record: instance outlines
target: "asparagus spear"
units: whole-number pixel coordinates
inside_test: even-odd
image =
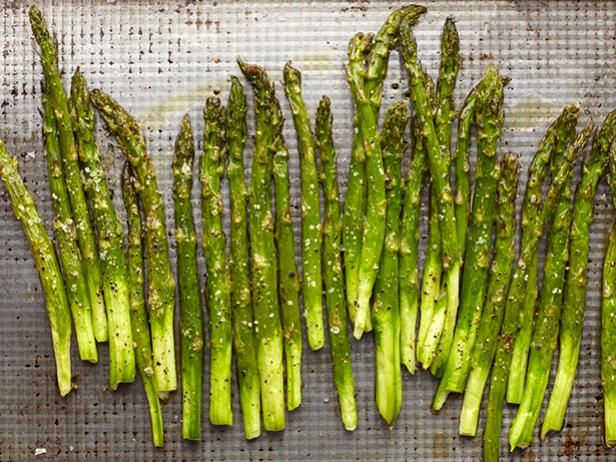
[[[417,112],[418,119],[425,137],[425,142],[428,155],[433,186],[439,193],[436,200],[439,211],[439,224],[441,236],[442,258],[447,294],[447,310],[451,312],[457,312],[459,297],[459,285],[461,261],[457,236],[454,207],[451,186],[449,180],[449,152],[444,152],[440,144],[434,122],[431,116],[433,113],[431,101],[426,97],[426,87],[424,83],[424,72],[417,56],[417,45],[412,33],[411,22],[403,21],[400,31],[402,43],[401,50],[405,67],[409,75],[410,92]]]
[[[224,171],[223,161],[225,137],[224,110],[218,97],[211,97],[207,99],[204,111],[204,150],[200,159],[199,174],[201,185],[201,201],[203,221],[203,248],[208,272],[206,293],[209,313],[210,355],[210,408],[209,412],[210,422],[215,425],[232,425],[233,421],[231,402],[232,333],[230,305],[230,278],[229,269],[226,263],[225,237],[222,222],[223,207],[221,189],[221,182]]]
[[[20,222],[30,245],[46,300],[46,306],[49,319],[56,369],[57,382],[61,396],[66,396],[73,388],[72,380],[70,347],[72,331],[71,318],[64,282],[52,242],[37,212],[32,195],[27,189],[19,173],[16,160],[10,157],[4,145],[0,139],[0,177],[5,184],[12,210],[15,216]]]
[[[120,382],[133,382],[135,374],[135,358],[131,326],[128,272],[124,250],[124,231],[115,212],[101,163],[99,150],[94,137],[95,125],[95,115],[90,103],[86,80],[78,68],[72,79],[70,104],[72,120],[84,177],[83,183],[91,208],[91,212],[98,234],[98,247],[103,278],[104,296],[108,319],[110,362],[110,389],[115,390]]]
[[[251,251],[253,266],[253,301],[257,347],[257,355],[261,384],[261,394],[264,422],[264,428],[269,431],[279,431],[285,428],[285,419],[283,375],[283,338],[280,319],[276,277],[277,268],[272,216],[270,183],[272,171],[271,147],[275,134],[271,128],[280,122],[272,119],[276,114],[270,110],[274,89],[262,67],[250,65],[239,59],[238,63],[243,73],[253,88],[255,101],[255,140],[252,165],[250,213],[251,225]]]
[[[96,88],[90,94],[91,101],[99,111],[108,129],[116,138],[121,148],[134,171],[137,184],[136,188],[143,207],[145,227],[145,251],[148,271],[147,284],[147,300],[149,309],[154,367],[154,375],[159,396],[164,398],[167,393],[177,388],[177,382],[174,343],[174,331],[175,283],[169,258],[164,209],[161,195],[158,187],[153,163],[146,149],[145,141],[136,120],[115,100]]]
[[[379,412],[388,424],[392,425],[399,413],[401,407],[402,391],[400,361],[400,316],[398,287],[399,283],[398,257],[401,202],[401,161],[404,148],[404,134],[409,122],[407,102],[401,101],[392,106],[387,112],[380,137],[386,181],[386,194],[387,204],[385,238],[375,290],[372,313],[375,338],[376,360],[376,401]]]
[[[505,310],[505,301],[510,282],[510,278],[515,255],[515,199],[517,191],[519,163],[517,157],[511,154],[505,154],[500,161],[500,180],[497,187],[497,204],[495,249],[490,270],[489,283],[479,325],[476,343],[471,356],[471,366],[460,416],[459,433],[466,436],[476,436],[480,408],[484,390],[496,352],[498,337]]]
[[[127,259],[131,323],[137,367],[139,370],[150,411],[153,445],[161,448],[164,444],[163,417],[154,375],[154,366],[148,316],[145,305],[143,259],[142,228],[140,210],[136,194],[134,179],[127,161],[122,172],[122,192],[127,215],[128,237]]]
[[[48,177],[54,215],[53,228],[58,247],[69,305],[75,326],[80,357],[83,361],[98,363],[98,355],[92,323],[91,308],[87,286],[80,253],[77,243],[77,234],[71,213],[69,200],[63,173],[58,138],[56,120],[48,96],[47,86],[43,84],[43,94],[42,99],[44,124],[43,131],[48,170]]]
[[[541,435],[542,439],[551,431],[559,431],[564,423],[565,414],[571,393],[578,363],[583,324],[587,279],[589,243],[589,230],[593,220],[594,199],[598,183],[608,163],[609,151],[616,134],[616,111],[608,115],[602,128],[594,139],[593,147],[583,166],[582,179],[576,190],[574,201],[569,247],[569,265],[563,299],[559,345],[559,359],[556,377],[542,426]]]
[[[568,248],[571,220],[571,191],[569,185],[563,192],[555,214],[549,234],[544,265],[544,275],[531,348],[525,386],[520,406],[510,429],[509,440],[511,447],[528,447],[532,440],[534,427],[539,414],[548,382],[553,355],[557,343],[560,317],[568,258]],[[551,168],[553,176],[558,161],[575,136],[575,126],[573,125],[556,140]]]
[[[590,121],[585,128],[581,131],[558,164],[556,176],[554,176],[545,200],[533,222],[532,228],[528,230],[527,239],[522,240],[520,256],[509,289],[505,309],[505,315],[498,342],[497,350],[493,368],[488,401],[488,411],[483,441],[484,459],[489,462],[498,460],[502,412],[511,362],[513,346],[520,327],[520,314],[525,300],[529,269],[526,263],[536,256],[539,241],[560,200],[563,189],[569,183],[575,160],[585,147],[586,143],[592,132],[592,125]],[[536,177],[545,176],[544,172],[535,172]],[[534,161],[535,166],[540,164],[536,157]],[[546,169],[545,163],[541,168]]]
[[[504,119],[502,107],[503,101],[503,87],[501,77],[495,67],[489,66],[482,79],[482,83],[478,86],[475,119],[477,131],[478,158],[476,168],[471,220],[469,229],[464,264],[460,310],[453,340],[443,375],[433,402],[433,407],[436,411],[441,409],[450,391],[457,392],[463,391],[470,365],[470,356],[475,343],[477,330],[488,282],[488,273],[493,229],[496,213],[496,194],[499,171],[497,167],[497,145]]]
[[[284,88],[290,105],[297,134],[300,158],[301,193],[302,201],[302,251],[303,273],[302,288],[305,311],[307,336],[309,345],[312,350],[317,350],[323,347],[324,341],[322,297],[321,259],[320,252],[322,240],[317,171],[315,156],[315,145],[309,117],[301,92],[301,76],[300,71],[293,67],[289,61],[284,68]]]
[[[180,308],[181,362],[182,398],[182,436],[187,440],[201,440],[201,416],[203,361],[203,349],[204,345],[201,297],[197,264],[197,237],[195,229],[192,209],[191,194],[193,182],[193,164],[195,153],[192,127],[189,116],[185,115],[182,120],[175,144],[174,158],[172,162],[176,242],[177,250],[177,267]]]
[[[545,166],[549,164],[555,142],[576,125],[579,112],[579,104],[573,104],[566,107],[557,120],[553,123],[539,146],[536,165],[531,164],[527,189],[522,217],[522,242],[527,234],[532,232],[542,197],[541,190],[546,170]],[[525,298],[523,308],[520,313],[520,332],[516,339],[513,348],[512,369],[520,372],[509,376],[509,382],[507,388],[507,402],[514,403],[520,403],[522,397],[529,349],[532,335],[533,321],[537,291],[538,258],[536,254],[527,260],[528,270],[528,281],[525,291]],[[538,174],[541,170],[542,174]]]
[[[327,314],[333,373],[339,402],[341,420],[346,430],[353,431],[357,425],[357,413],[354,392],[354,382],[351,359],[351,346],[348,338],[341,253],[341,237],[342,227],[337,180],[336,156],[333,139],[333,119],[330,108],[330,99],[324,96],[320,100],[316,116],[315,133],[316,144],[320,155],[320,175],[324,198],[325,212],[323,227],[323,244],[322,259],[323,279],[325,286]]]
[[[77,146],[75,140],[66,94],[63,88],[59,70],[57,53],[55,41],[48,30],[43,16],[40,10],[34,5],[29,8],[29,16],[32,30],[36,41],[40,48],[40,56],[50,105],[53,109],[56,120],[58,142],[60,147],[60,154],[67,189],[81,253],[91,308],[92,320],[95,338],[100,342],[108,341],[108,329],[103,296],[103,281],[94,234],[88,211],[87,203],[82,187]]]
[[[231,271],[231,300],[234,346],[245,439],[255,439],[261,434],[260,425],[261,398],[254,329],[254,322],[251,302],[247,208],[247,193],[244,175],[243,153],[247,134],[246,111],[246,99],[242,85],[236,77],[231,77],[231,87],[226,112],[227,151],[228,159],[227,173],[229,182],[231,214],[230,236],[231,244],[229,264]]]
[[[290,205],[288,160],[289,154],[282,132],[282,115],[278,101],[274,99],[270,109],[278,112],[276,119],[280,121],[278,132],[272,146],[273,156],[273,171],[275,195],[275,239],[278,252],[279,294],[282,316],[284,347],[286,362],[287,400],[287,408],[294,411],[301,403],[301,369],[302,347],[301,317],[299,299],[300,284],[295,261],[293,226],[291,218]]]

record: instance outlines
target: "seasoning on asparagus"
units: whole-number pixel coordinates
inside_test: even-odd
[[[581,131],[558,164],[557,173],[553,178],[544,203],[540,208],[532,227],[528,230],[527,239],[522,240],[520,255],[510,286],[505,307],[505,315],[498,341],[497,350],[492,372],[488,402],[488,408],[483,441],[483,447],[484,459],[489,462],[498,460],[502,413],[511,363],[513,346],[520,327],[520,313],[524,304],[529,270],[526,262],[530,261],[536,255],[539,242],[549,221],[553,216],[560,199],[563,190],[569,182],[575,160],[583,150],[592,132],[591,122]],[[536,167],[541,163],[540,170],[547,170],[547,164],[537,159],[543,154],[540,148],[533,162]],[[533,173],[538,177],[544,177],[545,173],[541,171]],[[548,133],[547,138],[554,136]]]
[[[128,235],[127,259],[129,288],[130,314],[136,361],[140,374],[149,407],[152,430],[153,445],[161,448],[164,444],[164,436],[163,417],[154,375],[154,366],[148,316],[145,304],[143,258],[142,227],[140,210],[135,189],[135,181],[127,161],[122,172],[122,189],[124,203],[127,215]]]
[[[175,149],[172,163],[176,244],[177,252],[177,266],[180,312],[181,370],[182,392],[182,437],[191,440],[201,440],[202,377],[203,373],[203,349],[204,345],[201,297],[197,264],[197,240],[192,209],[191,193],[193,182],[193,165],[195,153],[192,127],[189,116],[185,114],[180,125],[180,129],[175,142]]]
[[[158,186],[153,163],[146,149],[145,141],[136,120],[115,100],[96,88],[90,94],[91,101],[99,111],[110,133],[114,135],[134,171],[137,191],[143,207],[145,230],[145,251],[148,272],[147,283],[147,298],[151,331],[155,379],[160,398],[166,397],[167,393],[177,388],[177,382],[174,341],[175,283],[170,263],[163,202]]]
[[[541,190],[546,172],[546,167],[550,162],[556,140],[563,137],[576,124],[579,113],[579,104],[573,104],[566,107],[561,114],[550,127],[546,136],[540,144],[536,158],[538,162],[530,165],[529,177],[522,216],[522,242],[527,234],[532,232],[542,198]],[[520,313],[520,331],[515,341],[513,348],[512,369],[520,373],[509,375],[507,390],[507,402],[520,404],[522,398],[528,358],[528,352],[532,338],[535,304],[538,295],[537,290],[538,256],[536,252],[532,257],[526,260],[528,280],[523,308]]]
[[[568,270],[564,293],[561,318],[559,344],[559,359],[556,377],[542,426],[541,437],[544,438],[551,431],[559,431],[563,425],[566,411],[571,394],[578,363],[584,316],[587,279],[590,227],[593,220],[594,200],[598,184],[608,164],[610,148],[616,136],[616,111],[608,115],[602,128],[594,139],[593,146],[589,156],[584,163],[581,181],[576,190],[574,201],[570,234]]]
[[[66,287],[66,293],[75,327],[80,359],[94,363],[98,363],[98,353],[93,329],[91,308],[86,279],[77,240],[77,234],[71,212],[69,199],[64,178],[59,145],[56,121],[53,108],[48,97],[48,86],[43,84],[42,104],[43,108],[43,132],[48,171],[48,178],[52,204],[54,214],[53,227]]]
[[[48,30],[43,16],[40,10],[34,5],[29,8],[29,16],[32,30],[36,41],[40,48],[40,55],[49,103],[53,109],[56,120],[57,134],[60,150],[60,155],[67,189],[81,253],[90,302],[94,334],[97,341],[104,342],[108,340],[108,330],[103,293],[103,281],[94,234],[82,185],[77,146],[75,140],[66,94],[63,88],[59,69],[56,44]]]
[[[320,175],[324,198],[325,212],[323,227],[323,246],[322,259],[323,279],[325,286],[327,316],[334,380],[338,396],[341,420],[346,430],[353,431],[357,425],[357,413],[354,392],[354,381],[351,358],[351,348],[347,331],[347,313],[345,302],[341,252],[341,241],[342,225],[337,180],[336,156],[333,140],[333,118],[331,112],[329,98],[323,96],[320,101],[316,116],[315,133],[316,143],[320,157]]]
[[[248,64],[239,59],[238,63],[243,73],[253,88],[255,103],[255,137],[251,175],[250,220],[250,237],[253,279],[252,283],[255,324],[255,331],[257,342],[257,360],[260,375],[264,428],[268,431],[279,431],[285,428],[285,409],[283,377],[283,338],[279,312],[277,284],[277,267],[273,228],[274,224],[271,207],[271,193],[270,184],[272,171],[271,145],[275,135],[271,127],[278,122],[271,119],[273,113],[269,110],[274,91],[273,87],[262,67]]]
[[[261,398],[253,315],[251,301],[247,207],[247,192],[244,175],[244,163],[243,154],[246,142],[247,131],[246,114],[246,99],[242,85],[237,77],[232,77],[225,117],[226,123],[228,164],[227,169],[230,197],[230,252],[229,263],[231,274],[231,305],[233,325],[233,338],[244,432],[246,439],[256,439],[261,433],[260,413],[261,409]]]
[[[115,390],[120,382],[133,382],[135,375],[135,358],[131,326],[128,271],[124,251],[124,232],[114,209],[110,193],[101,163],[100,153],[95,140],[95,115],[90,103],[86,80],[78,68],[72,78],[70,107],[82,168],[84,188],[89,201],[93,220],[97,231],[97,241],[103,278],[104,298],[107,311],[109,334],[110,376],[110,388]]]
[[[66,396],[73,388],[72,380],[70,347],[72,331],[71,318],[64,282],[53,244],[38,214],[32,195],[27,189],[18,170],[16,159],[10,157],[4,145],[0,139],[0,177],[5,184],[12,210],[15,216],[19,221],[28,240],[37,269],[46,300],[46,305],[50,326],[58,386],[61,396]]]
[[[505,310],[505,303],[515,256],[515,200],[518,184],[519,161],[515,155],[505,154],[500,162],[500,180],[497,187],[497,204],[495,249],[490,269],[489,283],[478,329],[477,340],[470,361],[470,369],[460,416],[459,433],[465,436],[476,436],[479,414],[485,387],[496,352],[499,334]]]
[[[502,79],[495,67],[489,66],[477,90],[477,99],[475,115],[475,122],[477,129],[478,158],[475,171],[475,182],[462,279],[461,303],[453,341],[443,376],[439,384],[433,403],[434,410],[440,410],[445,402],[448,392],[463,392],[470,364],[470,356],[474,347],[477,331],[488,283],[488,276],[492,239],[492,234],[496,213],[496,197],[499,172],[497,161],[497,146],[504,120],[503,106],[503,88]]]
[[[409,116],[406,101],[401,101],[392,106],[387,112],[380,137],[386,182],[386,197],[387,203],[385,241],[381,255],[372,308],[372,316],[374,332],[376,367],[376,400],[379,413],[389,425],[393,424],[400,411],[402,399],[402,391],[400,357],[400,328],[398,255],[401,202],[401,161],[405,145],[404,135],[409,123]]]
[[[301,73],[288,62],[284,68],[284,87],[291,109],[294,123],[298,138],[300,161],[302,224],[302,259],[303,265],[302,289],[305,312],[307,336],[309,345],[312,350],[317,350],[323,347],[324,343],[323,315],[322,310],[322,293],[321,260],[320,252],[322,240],[317,170],[315,156],[315,145],[310,120],[301,92]]]

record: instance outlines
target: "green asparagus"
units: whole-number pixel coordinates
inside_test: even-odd
[[[142,228],[140,208],[138,202],[135,187],[135,181],[127,161],[124,166],[122,177],[122,192],[127,215],[128,233],[128,239],[127,258],[131,323],[137,367],[139,370],[149,407],[152,430],[153,445],[161,448],[164,444],[164,436],[163,417],[154,375],[154,366],[148,316],[145,305],[143,259]]]
[[[177,381],[174,342],[175,283],[170,263],[163,202],[158,187],[153,163],[146,149],[145,141],[136,120],[115,100],[96,88],[90,94],[91,101],[99,111],[108,129],[116,138],[121,148],[134,171],[137,184],[136,188],[143,207],[145,228],[145,251],[148,272],[147,283],[147,300],[149,309],[154,367],[154,374],[158,392],[161,398],[166,397],[167,393],[177,388]]]
[[[229,264],[232,276],[231,281],[231,300],[234,346],[244,431],[246,439],[255,439],[261,434],[260,423],[261,400],[253,315],[251,302],[247,208],[247,193],[244,175],[243,153],[245,148],[247,132],[246,113],[246,99],[242,85],[237,77],[231,77],[231,87],[226,112],[227,153],[228,157],[227,173],[229,182],[231,223],[230,228],[230,255]]]

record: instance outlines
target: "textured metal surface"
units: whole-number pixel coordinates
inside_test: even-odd
[[[94,367],[73,360],[79,389],[64,400],[57,395],[47,320],[39,280],[25,239],[4,198],[0,206],[0,461],[51,460],[223,460],[475,460],[480,457],[480,439],[461,438],[456,434],[460,399],[453,396],[439,415],[432,415],[428,407],[437,382],[424,372],[404,377],[404,405],[395,427],[389,431],[378,417],[373,400],[373,359],[371,338],[352,344],[359,413],[358,431],[346,434],[337,416],[337,403],[331,375],[328,349],[304,355],[304,394],[302,407],[288,416],[287,431],[247,442],[242,437],[238,404],[234,398],[236,426],[232,429],[217,429],[204,422],[203,442],[198,444],[181,441],[180,400],[177,393],[164,407],[167,444],[164,450],[154,450],[150,441],[148,410],[140,383],[121,387],[117,393],[107,393],[107,348],[101,347],[101,365]],[[217,88],[226,99],[229,73],[237,74],[236,55],[264,65],[279,80],[283,64],[290,58],[304,73],[304,94],[311,113],[322,93],[332,97],[340,173],[346,174],[351,135],[351,99],[341,71],[348,40],[355,31],[375,31],[395,5],[388,2],[167,2],[163,1],[101,2],[83,0],[72,2],[39,2],[58,37],[65,82],[79,64],[93,87],[100,87],[114,95],[142,122],[166,201],[168,225],[172,225],[170,160],[173,142],[182,114],[188,110],[201,134],[201,108],[206,97]],[[416,30],[422,59],[433,75],[438,64],[440,30],[447,15],[455,16],[461,37],[463,64],[456,93],[458,106],[490,62],[512,79],[505,93],[506,119],[501,148],[520,153],[526,167],[546,126],[564,105],[577,100],[597,123],[616,105],[616,2],[487,2],[426,2],[430,10]],[[38,108],[41,73],[23,2],[4,1],[1,20],[0,133],[8,147],[18,156],[22,172],[48,226],[51,218]],[[592,229],[586,318],[580,364],[564,430],[540,444],[536,438],[531,449],[508,456],[503,442],[502,455],[518,460],[606,460],[616,458],[601,446],[602,402],[599,375],[599,288],[601,261],[612,213],[607,186],[601,183],[596,203],[596,219]],[[290,119],[285,126],[290,146],[296,234],[298,228],[298,155]],[[384,104],[403,96],[407,87],[394,54]],[[121,157],[100,133],[110,182],[117,193]],[[505,411],[504,429],[508,429],[514,409]],[[519,203],[526,176],[525,171],[518,196]],[[44,448],[46,453],[35,457],[36,448]],[[117,210],[125,216],[116,193]],[[200,224],[200,214],[195,200],[195,213]]]

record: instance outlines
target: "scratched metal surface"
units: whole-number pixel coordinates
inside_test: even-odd
[[[347,434],[339,422],[327,348],[317,353],[306,353],[303,364],[304,394],[302,407],[288,416],[287,430],[247,443],[242,436],[238,404],[235,398],[235,428],[222,430],[205,423],[202,444],[181,441],[180,400],[176,393],[164,407],[167,447],[156,451],[150,443],[148,410],[140,383],[122,387],[114,394],[107,392],[107,346],[101,346],[102,362],[97,368],[79,362],[74,353],[74,370],[79,389],[64,400],[59,398],[55,384],[48,325],[37,273],[20,227],[3,197],[0,207],[0,461],[53,460],[203,460],[230,461],[259,460],[476,460],[480,455],[480,440],[457,436],[458,397],[451,397],[442,413],[433,416],[428,407],[437,382],[424,372],[404,377],[404,403],[400,417],[391,431],[378,418],[373,399],[373,355],[371,338],[352,345],[359,411],[359,429]],[[218,89],[226,99],[229,74],[238,74],[235,56],[265,65],[274,79],[280,79],[283,64],[290,58],[304,73],[304,94],[310,111],[314,111],[320,94],[332,97],[343,192],[350,148],[352,103],[342,72],[347,41],[355,31],[376,31],[396,2],[240,2],[90,1],[58,2],[38,1],[58,36],[65,82],[79,64],[93,87],[101,87],[121,101],[142,123],[167,206],[167,224],[172,227],[170,162],[173,142],[181,115],[189,111],[201,133],[201,108],[206,97]],[[457,106],[490,62],[512,79],[505,92],[506,119],[501,149],[520,153],[526,167],[546,126],[567,102],[580,101],[586,114],[598,122],[616,105],[616,2],[487,2],[426,2],[430,10],[416,30],[423,61],[434,76],[438,60],[440,30],[447,15],[455,16],[461,37],[463,64],[456,93]],[[1,22],[0,135],[18,158],[22,172],[48,226],[51,215],[38,111],[41,71],[27,20],[26,3],[4,0]],[[501,455],[514,460],[607,460],[616,458],[601,446],[602,402],[599,375],[599,293],[600,267],[608,228],[613,216],[607,186],[602,182],[596,201],[596,218],[592,228],[586,318],[580,364],[564,430],[541,444],[536,437],[530,450]],[[386,85],[385,105],[404,96],[406,85],[395,53]],[[101,132],[99,137],[110,182],[117,194],[121,157]],[[298,237],[298,158],[291,123],[285,124],[290,147],[295,226]],[[508,428],[514,409],[506,408],[504,428]],[[116,205],[122,219],[124,214],[116,193]],[[526,176],[524,171],[518,199],[519,204]],[[197,200],[194,211],[200,224]]]

